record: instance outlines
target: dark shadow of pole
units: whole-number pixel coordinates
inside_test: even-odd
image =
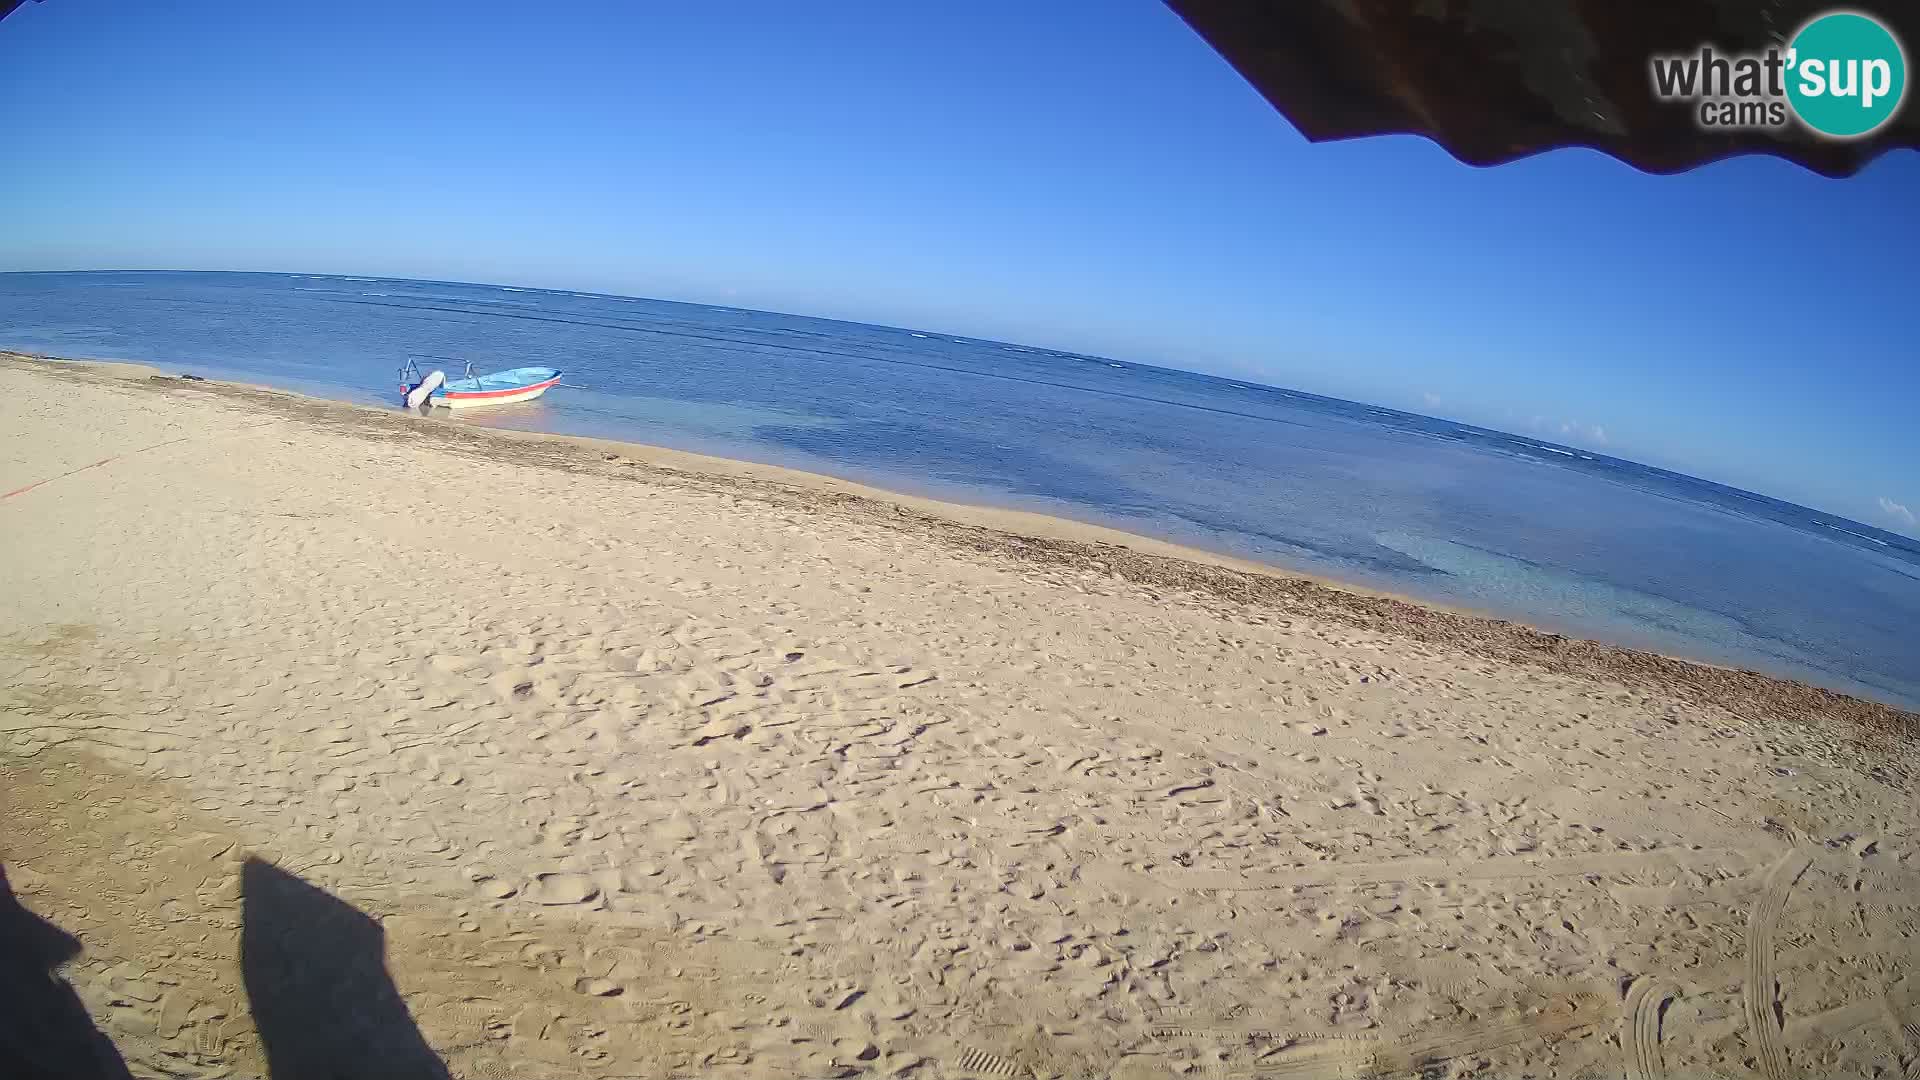
[[[71,986],[53,972],[81,951],[79,941],[22,906],[11,890],[4,866],[0,866],[0,1075],[21,1080],[124,1080],[130,1075],[119,1053],[97,1028]]]
[[[252,1015],[264,1048],[271,1080],[347,1080],[351,1078],[393,1078],[397,1080],[447,1080],[447,1070],[422,1037],[386,968],[384,932],[374,920],[336,897],[264,861],[250,858],[243,867],[242,969]]]

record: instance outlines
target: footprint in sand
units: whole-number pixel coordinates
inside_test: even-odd
[[[970,1048],[964,1051],[960,1057],[959,1066],[962,1071],[996,1077],[1013,1077],[1020,1071],[1014,1062],[987,1051]]]
[[[483,896],[492,899],[503,899],[510,898],[519,891],[512,883],[496,878],[488,878],[477,882],[476,887]]]
[[[573,873],[556,872],[536,874],[524,893],[526,898],[536,903],[553,906],[583,904],[597,897],[599,892],[598,886],[587,876]]]
[[[663,873],[663,868],[657,864],[649,861],[642,861],[627,866],[620,872],[621,890],[627,892],[649,892],[653,887],[648,883],[648,879],[657,878]]]

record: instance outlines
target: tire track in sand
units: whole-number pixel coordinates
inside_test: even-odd
[[[1744,851],[1677,849],[1641,852],[1614,852],[1546,857],[1510,856],[1476,859],[1414,857],[1379,862],[1325,865],[1256,871],[1158,868],[1149,875],[1164,885],[1189,891],[1245,891],[1286,888],[1298,889],[1398,883],[1500,881],[1635,874],[1676,876],[1694,872],[1736,870],[1751,859]]]
[[[1629,1080],[1661,1080],[1667,1074],[1660,1048],[1661,1019],[1667,1004],[1680,995],[1680,990],[1672,984],[1659,979],[1649,977],[1638,980],[1627,995],[1622,1021],[1621,1040],[1626,1056],[1626,1073]]]
[[[1222,1069],[1216,1075],[1238,1080],[1310,1080],[1423,1072],[1448,1060],[1571,1032],[1603,1022],[1610,1008],[1598,995],[1582,994],[1533,1013],[1510,1013],[1483,1020],[1409,1033],[1391,1038],[1358,1042],[1317,1042],[1249,1067]]]
[[[959,1064],[962,1072],[997,1077],[1012,1077],[1017,1075],[1019,1071],[1018,1065],[993,1053],[977,1049],[966,1049],[961,1057]]]
[[[1747,938],[1747,970],[1744,999],[1748,1027],[1763,1074],[1768,1080],[1787,1080],[1787,1064],[1782,1036],[1781,1018],[1775,1013],[1777,990],[1773,936],[1791,888],[1811,864],[1811,856],[1805,851],[1795,850],[1782,857],[1770,870],[1750,916]]]
[[[1882,1005],[1889,1025],[1906,1054],[1901,1074],[1904,1080],[1920,1080],[1920,1022],[1915,1021],[1907,1010],[1896,1004],[1890,993],[1882,996]]]

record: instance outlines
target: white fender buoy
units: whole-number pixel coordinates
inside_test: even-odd
[[[410,409],[416,408],[446,381],[442,370],[434,370],[427,374],[420,383],[408,392],[405,399],[406,406]]]

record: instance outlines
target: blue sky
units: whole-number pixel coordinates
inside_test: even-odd
[[[856,2],[321,5],[53,0],[0,21],[0,270],[129,267],[342,272],[540,285],[767,308],[992,337],[1234,375],[1556,438],[1711,477],[1911,532],[1920,509],[1920,384],[1913,310],[1920,297],[1920,154],[1894,153],[1850,181],[1830,181],[1770,159],[1744,158],[1678,177],[1648,177],[1586,151],[1561,152],[1490,170],[1469,169],[1413,137],[1310,146],[1169,11],[1153,0],[937,5]]]

